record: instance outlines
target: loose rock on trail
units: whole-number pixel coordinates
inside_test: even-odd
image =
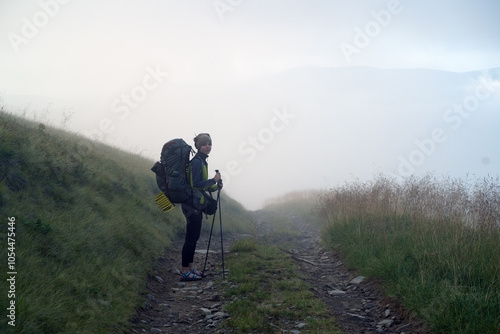
[[[273,234],[273,241],[292,257],[298,265],[307,283],[316,296],[326,304],[342,330],[346,333],[360,334],[371,333],[429,333],[424,324],[411,316],[396,300],[383,294],[379,282],[370,278],[362,277],[346,267],[340,255],[325,249],[321,246],[319,233],[316,228],[304,219],[288,214],[283,214],[290,224],[290,228],[298,230],[300,237],[283,236],[282,243],[279,235]],[[224,285],[230,283],[230,270],[224,281],[222,275],[220,239],[212,237],[207,266],[209,276],[197,282],[180,282],[178,271],[183,240],[176,241],[173,248],[166,250],[165,255],[156,261],[152,273],[147,280],[147,302],[138,310],[130,333],[235,333],[221,326],[227,318],[233,316],[224,310],[224,304],[231,301],[224,299],[223,293]],[[272,213],[260,210],[252,212],[259,236],[270,233],[273,227],[266,221]],[[199,270],[203,269],[206,253],[208,237],[202,234],[195,257],[195,262]],[[224,235],[224,252],[229,253],[233,242],[249,235]],[[287,333],[306,333],[308,328],[298,329],[291,326]]]

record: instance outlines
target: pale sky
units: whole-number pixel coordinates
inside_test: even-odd
[[[195,133],[210,132],[214,138],[214,149],[209,161],[211,167],[225,170],[229,185],[226,191],[250,209],[258,208],[264,200],[298,188],[325,188],[353,178],[367,178],[376,171],[397,172],[401,157],[409,159],[418,142],[428,138],[436,128],[445,129],[446,140],[415,171],[452,172],[448,158],[457,155],[455,147],[489,147],[467,171],[481,175],[495,173],[500,165],[497,135],[493,134],[493,124],[498,128],[499,87],[495,84],[474,111],[479,110],[456,129],[446,126],[455,124],[447,110],[457,103],[468,103],[472,86],[479,89],[481,73],[487,72],[491,82],[499,82],[500,54],[500,1],[464,0],[339,1],[255,0],[152,1],[2,0],[0,4],[0,99],[11,111],[33,118],[46,118],[56,125],[61,124],[61,116],[71,110],[72,120],[65,124],[70,130],[85,134],[93,133],[113,144],[156,160],[163,141],[180,136],[190,143]],[[412,86],[396,85],[389,92],[382,83],[367,81],[365,71],[356,75],[332,73],[320,69],[356,69],[366,67],[381,69],[423,69],[444,71],[434,81],[424,72],[411,79]],[[297,159],[309,160],[329,154],[334,151],[335,161],[319,159],[319,171],[295,163]],[[355,133],[373,131],[374,123],[386,141],[375,144],[372,139]],[[279,73],[297,68],[319,69],[315,74],[291,72],[289,80]],[[459,80],[444,72],[475,72]],[[307,146],[292,145],[298,137],[315,141]],[[397,133],[399,139],[389,138],[387,133]],[[436,85],[436,89],[429,92],[427,83]],[[309,158],[300,158],[305,149]],[[286,166],[275,168],[277,162]]]

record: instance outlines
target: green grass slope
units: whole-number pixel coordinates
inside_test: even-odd
[[[153,199],[158,192],[151,168],[153,161],[62,131],[15,117],[0,111],[0,231],[2,267],[1,274],[1,308],[0,333],[118,333],[125,330],[137,307],[143,303],[141,295],[145,290],[145,280],[153,259],[161,255],[172,239],[182,237],[185,221],[179,207],[165,215],[157,206]],[[225,218],[226,232],[248,232],[249,214],[235,201],[224,196],[222,202]],[[7,273],[15,270],[15,285],[10,284]],[[6,309],[15,302],[15,312]],[[13,268],[8,268],[9,255],[13,263]],[[15,321],[8,317],[9,313],[15,314]]]
[[[388,293],[396,296],[409,309],[429,324],[434,333],[459,333],[463,334],[484,333],[500,333],[500,204],[500,181],[496,178],[486,178],[477,180],[473,183],[463,179],[439,179],[428,175],[421,177],[411,177],[400,183],[383,175],[371,182],[361,183],[350,183],[324,194],[321,200],[321,212],[329,222],[324,237],[325,243],[345,254],[347,263],[365,276],[376,277],[383,280]]]

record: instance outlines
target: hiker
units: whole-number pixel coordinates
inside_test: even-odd
[[[196,245],[200,235],[202,222],[202,211],[196,208],[196,204],[201,204],[193,202],[193,205],[182,203],[182,210],[187,222],[185,240],[182,250],[182,254],[181,281],[188,281],[201,280],[205,275],[204,273],[195,269],[193,264]],[[200,133],[193,139],[197,152],[191,161],[188,175],[192,189],[202,189],[210,192],[217,191],[219,186],[222,188],[222,184],[218,185],[218,181],[222,178],[218,171],[213,178],[208,179],[208,165],[206,160],[212,148],[212,141],[209,133]],[[200,200],[203,202],[204,198],[202,195],[200,199],[195,196],[193,201]]]

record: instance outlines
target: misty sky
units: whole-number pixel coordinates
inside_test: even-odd
[[[260,207],[265,199],[293,190],[308,188],[324,189],[351,179],[367,179],[376,172],[402,174],[402,160],[418,160],[417,149],[425,154],[420,162],[405,167],[415,172],[435,171],[441,174],[462,175],[468,172],[479,175],[497,175],[500,168],[499,126],[500,86],[500,1],[429,0],[373,1],[349,0],[340,1],[254,0],[153,1],[1,0],[0,5],[0,102],[10,111],[102,140],[156,160],[162,145],[168,139],[182,137],[189,143],[197,132],[210,132],[214,141],[213,153],[209,159],[210,168],[224,170],[228,193],[251,210]],[[452,111],[457,103],[463,105],[467,111]],[[344,68],[353,72],[330,71]],[[391,68],[411,71],[390,72]],[[370,68],[387,71],[371,73]]]

